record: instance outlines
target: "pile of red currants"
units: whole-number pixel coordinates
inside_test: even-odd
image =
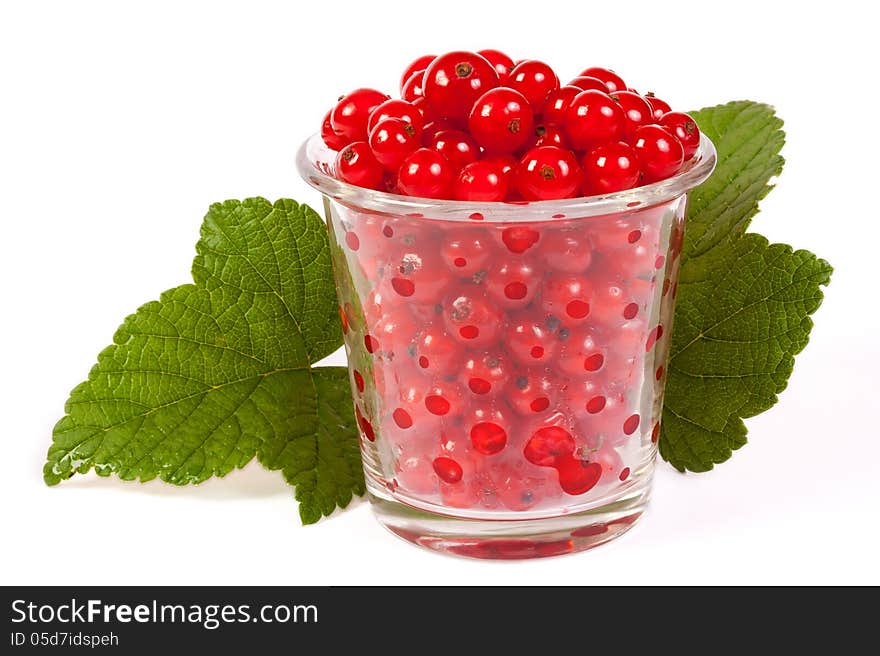
[[[482,202],[551,200],[612,193],[663,180],[677,174],[699,148],[700,132],[694,120],[651,94],[639,95],[610,69],[589,67],[564,87],[548,64],[535,60],[514,61],[497,50],[461,51],[419,57],[406,68],[401,81],[401,100],[372,89],[360,88],[342,97],[324,119],[321,134],[326,145],[337,152],[334,175],[342,181],[365,188],[418,197]]]

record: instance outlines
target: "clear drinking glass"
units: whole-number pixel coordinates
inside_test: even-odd
[[[661,182],[605,196],[525,203],[479,203],[411,198],[354,187],[329,176],[335,154],[315,135],[300,147],[296,163],[303,178],[323,194],[368,492],[377,519],[395,534],[426,548],[478,558],[532,558],[584,550],[626,532],[644,511],[652,479],[688,191],[708,177],[717,161],[713,144],[703,135],[699,151],[680,174]]]

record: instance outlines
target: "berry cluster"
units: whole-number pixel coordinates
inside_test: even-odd
[[[666,345],[663,326],[670,314],[682,237],[683,202],[677,201],[607,216],[512,223],[440,221],[425,217],[393,216],[336,205],[330,217],[339,248],[333,251],[339,280],[342,320],[351,367],[352,387],[369,476],[407,500],[480,510],[522,511],[553,507],[571,498],[612,493],[632,484],[630,472],[639,472],[653,455]]]
[[[324,119],[321,132],[324,142],[337,153],[335,175],[341,180],[362,187],[418,197],[472,201],[536,201],[611,193],[662,180],[676,174],[698,149],[701,134],[694,120],[686,114],[671,111],[668,104],[651,94],[640,95],[610,69],[589,67],[567,85],[560,85],[558,75],[545,63],[535,60],[514,61],[496,49],[473,52],[460,51],[419,57],[407,67],[401,79],[401,100],[364,87],[341,97]]]

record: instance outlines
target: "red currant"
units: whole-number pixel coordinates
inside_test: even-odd
[[[491,397],[499,393],[510,376],[509,367],[503,356],[486,353],[481,353],[466,360],[463,366],[460,379],[463,385],[476,396]]]
[[[545,279],[541,292],[542,296],[541,300],[542,306],[546,313],[562,321],[566,324],[583,322],[590,313],[591,299],[590,283],[585,277],[574,274],[556,274]]]
[[[525,200],[543,200],[569,198],[574,196],[581,184],[581,170],[572,152],[555,146],[540,146],[530,150],[524,155],[516,169],[516,188]]]
[[[405,158],[419,147],[419,135],[412,125],[399,118],[388,118],[378,122],[370,134],[369,143],[375,157],[388,171],[396,171],[400,166]]]
[[[510,155],[489,155],[480,160],[495,167],[502,175],[506,182],[507,189],[512,190],[515,185],[515,170],[518,164],[518,160]]]
[[[539,273],[529,261],[517,258],[510,261],[502,261],[491,268],[486,277],[486,286],[487,292],[497,305],[507,310],[512,310],[524,308],[531,302],[538,290],[540,277]]]
[[[464,277],[471,277],[483,268],[491,256],[493,247],[485,232],[481,229],[475,228],[463,228],[459,230],[451,230],[444,236],[444,240],[440,249],[440,254],[448,269],[459,276]]]
[[[364,141],[356,141],[344,147],[337,155],[335,161],[336,176],[343,181],[361,187],[372,189],[380,189],[384,179],[384,169],[374,155],[368,143]]]
[[[483,93],[499,85],[499,76],[493,65],[485,57],[473,52],[457,51],[438,56],[425,71],[423,93],[429,105],[442,116],[460,120],[466,119],[474,103]]]
[[[404,71],[400,80],[400,86],[401,90],[413,74],[418,71],[424,71],[436,57],[436,55],[432,55],[422,55],[410,63]]]
[[[623,130],[625,118],[622,108],[608,95],[599,91],[588,90],[583,91],[574,98],[566,113],[565,122],[565,130],[571,145],[578,150],[584,150],[598,143],[618,139]]]
[[[652,93],[647,93],[644,97],[651,107],[652,109],[652,114],[654,121],[659,121],[663,115],[671,111],[669,104],[653,95]]]
[[[543,413],[554,406],[556,399],[556,387],[553,382],[548,376],[535,372],[524,371],[519,373],[514,372],[504,390],[504,397],[510,407],[519,414],[525,416],[532,416],[538,413]]]
[[[464,166],[453,183],[452,195],[457,200],[484,202],[491,202],[502,201],[507,195],[509,188],[509,175],[505,173],[503,163],[496,160],[485,159],[472,162]]]
[[[524,457],[530,462],[538,466],[549,467],[556,467],[558,463],[571,458],[576,446],[574,438],[564,428],[557,426],[545,426],[537,430],[528,440],[524,448]]]
[[[506,248],[512,253],[521,254],[525,252],[537,243],[540,239],[540,234],[537,230],[525,225],[518,225],[503,229],[500,236],[501,241]]]
[[[430,148],[434,138],[439,132],[449,130],[459,130],[459,124],[450,120],[442,118],[438,118],[425,123],[422,132],[422,145]]]
[[[581,91],[578,87],[567,85],[553,91],[548,95],[541,110],[541,117],[544,124],[549,125],[564,126],[566,113],[573,100]]]
[[[507,349],[515,360],[527,366],[545,364],[552,358],[555,353],[558,342],[556,335],[548,327],[546,323],[525,319],[512,322],[506,332],[504,341]]]
[[[398,172],[398,187],[404,194],[417,197],[432,198],[447,198],[450,194],[453,177],[453,167],[443,155],[435,150],[426,148],[420,148],[406,157]]]
[[[367,124],[370,115],[378,105],[389,99],[387,95],[376,90],[365,88],[360,88],[342,97],[331,112],[330,120],[333,131],[350,142],[357,141],[367,141]]]
[[[433,306],[441,300],[444,292],[451,282],[447,275],[441,259],[435,248],[423,246],[421,248],[407,247],[402,254],[393,261],[385,274],[389,280],[394,295],[388,297],[398,301],[401,297],[412,303],[428,305]]]
[[[634,149],[624,142],[608,142],[595,148],[585,155],[582,164],[584,175],[584,195],[592,195],[612,193],[632,188],[637,185],[640,173],[639,162]]]
[[[586,69],[580,73],[580,76],[586,76],[598,79],[604,83],[607,88],[608,92],[620,91],[628,89],[626,83],[615,73],[609,69],[598,67],[592,67]]]
[[[438,477],[445,482],[451,484],[455,484],[461,481],[463,474],[463,470],[460,464],[456,461],[450,458],[444,457],[436,457],[433,462],[433,468]]]
[[[510,72],[510,77],[508,81],[508,86],[520,92],[527,100],[532,108],[542,108],[549,94],[560,87],[558,78],[550,66],[537,60],[526,60],[518,63]]]
[[[428,412],[433,415],[451,418],[460,416],[464,410],[462,391],[457,383],[448,381],[437,382],[426,390],[423,403]]]
[[[504,317],[501,311],[475,290],[468,290],[449,295],[443,305],[443,314],[448,332],[458,341],[470,347],[478,348],[487,346],[496,340],[503,326]]]
[[[423,127],[424,121],[421,113],[412,103],[399,99],[390,99],[379,105],[371,114],[368,120],[368,133],[371,133],[377,123],[387,118],[398,118],[411,125],[416,131],[420,133]]]
[[[598,464],[571,457],[558,460],[556,468],[559,475],[559,483],[564,492],[574,496],[586,493],[597,484],[602,474],[602,467]]]
[[[684,150],[677,138],[660,126],[652,124],[640,127],[635,131],[633,145],[639,160],[643,177],[643,182],[648,183],[659,181],[671,176],[678,172],[684,160]]]
[[[553,125],[539,125],[534,128],[532,137],[526,147],[530,149],[539,146],[556,146],[565,149],[566,147],[565,135],[561,128]]]
[[[405,101],[412,103],[424,96],[423,90],[424,70],[417,70],[411,74],[401,88],[401,98]]]
[[[505,87],[497,87],[484,93],[474,104],[468,119],[469,130],[480,146],[491,152],[502,153],[511,153],[523,146],[530,137],[533,126],[533,112],[526,98],[516,90]]]
[[[461,346],[454,340],[438,325],[431,325],[424,329],[419,335],[415,343],[414,353],[416,368],[426,374],[445,377],[456,372],[460,366],[461,356]]]
[[[557,270],[572,273],[580,273],[589,267],[592,261],[592,255],[593,249],[588,235],[579,229],[570,229],[566,230],[549,230],[542,245],[542,253],[547,270]]]
[[[340,135],[333,131],[330,120],[332,110],[327,112],[322,123],[321,136],[324,142],[330,149],[338,151],[348,145],[349,141]]]
[[[479,453],[486,455],[493,455],[501,452],[507,446],[509,430],[509,421],[505,412],[499,407],[490,404],[476,403],[466,412],[464,418],[464,425],[469,435],[472,447]]]
[[[596,341],[596,337],[593,331],[588,326],[574,329],[561,329],[559,354],[556,361],[556,365],[563,372],[572,377],[582,377],[587,374],[597,371],[602,368],[605,358],[605,351]]]
[[[382,316],[373,327],[371,334],[378,342],[381,352],[391,357],[404,357],[408,352],[415,339],[418,329],[414,320],[408,313],[398,311]]]
[[[476,51],[477,53],[487,59],[494,67],[499,77],[499,83],[504,87],[510,72],[514,66],[513,60],[506,54],[497,50],[489,49]]]
[[[470,134],[457,130],[444,130],[436,132],[429,147],[442,155],[447,159],[453,170],[457,172],[466,165],[477,160],[480,153],[479,147]]]
[[[660,126],[666,129],[674,135],[682,145],[684,153],[684,160],[688,160],[695,154],[699,147],[700,139],[700,131],[694,119],[685,113],[675,112],[668,112],[662,116],[659,122]]]
[[[626,141],[630,141],[638,127],[648,124],[653,122],[652,113],[652,108],[644,98],[638,94],[627,91],[620,91],[610,94],[611,98],[615,100],[620,106],[624,113],[624,126],[621,134],[621,138]]]
[[[598,90],[606,93],[608,92],[608,88],[606,84],[598,78],[589,76],[580,76],[569,82],[569,86],[574,86],[583,90]]]

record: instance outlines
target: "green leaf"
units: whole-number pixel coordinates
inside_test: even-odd
[[[811,253],[781,244],[771,244],[762,236],[743,232],[769,189],[768,180],[781,171],[782,161],[778,154],[783,141],[780,122],[768,106],[740,101],[691,113],[719,149],[719,163],[714,175],[695,192],[689,207],[687,235],[679,279],[660,440],[660,455],[681,471],[707,471],[745,444],[747,431],[742,419],[761,413],[776,403],[793,370],[794,356],[806,346],[812,325],[810,317],[824,298],[820,287],[830,282],[831,266]]]
[[[124,480],[159,478],[174,484],[199,483],[212,476],[221,476],[248,463],[256,455],[270,468],[283,469],[286,479],[296,487],[303,521],[315,521],[365,491],[360,465],[351,455],[357,451],[357,432],[350,399],[339,399],[348,379],[341,368],[311,369],[310,364],[334,350],[342,341],[330,270],[329,245],[323,223],[314,211],[287,199],[273,203],[257,198],[213,205],[206,216],[192,269],[195,282],[166,291],[159,300],[145,304],[125,320],[85,381],[74,389],[65,407],[66,416],[57,423],[43,473],[49,485],[93,468],[100,476],[114,473]],[[327,398],[334,402],[332,430],[328,422]],[[297,453],[297,458],[273,458],[272,454]]]
[[[770,180],[781,173],[784,161],[780,154],[785,138],[781,121],[770,106],[748,101],[736,101],[690,113],[702,131],[712,140],[718,151],[718,163],[714,174],[690,195],[686,242],[684,246],[684,257],[695,258],[707,253],[717,246],[725,244],[744,233],[752,218],[758,211],[758,202],[773,188],[769,184]]]

